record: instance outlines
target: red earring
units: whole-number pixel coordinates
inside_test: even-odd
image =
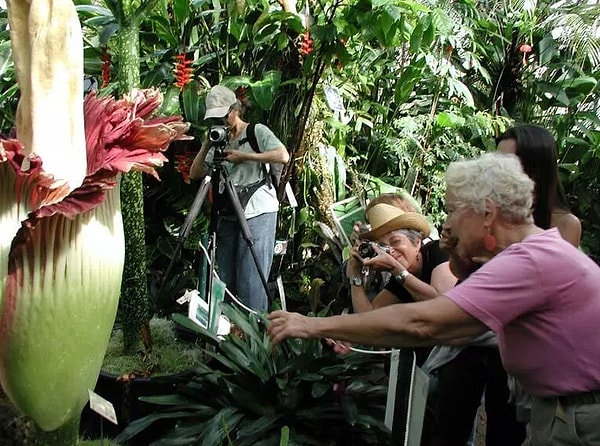
[[[493,252],[495,249],[497,244],[495,236],[490,233],[488,233],[484,235],[483,240],[484,246],[487,251]]]

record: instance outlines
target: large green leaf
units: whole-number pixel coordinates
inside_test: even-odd
[[[175,20],[180,23],[184,21],[190,14],[189,0],[174,0],[173,5],[173,9]]]
[[[130,439],[145,429],[156,421],[167,419],[178,419],[190,416],[189,412],[181,411],[175,412],[163,412],[152,414],[142,418],[133,421],[113,440],[118,443],[119,443]]]
[[[215,334],[208,330],[200,326],[192,321],[187,317],[179,313],[173,313],[172,318],[175,322],[190,330],[199,336],[203,340],[213,345],[218,346],[220,342],[219,338]]]
[[[4,76],[7,71],[12,65],[12,60],[11,45],[9,40],[4,42],[0,42],[0,76]]]
[[[199,444],[202,446],[214,446],[220,444],[228,439],[229,433],[234,431],[237,425],[243,417],[238,408],[229,407],[223,409],[210,421],[208,423],[201,437],[202,442]]]
[[[195,80],[185,85],[182,91],[183,113],[187,122],[197,123],[200,118],[200,113],[204,106],[203,102],[199,93],[199,85]]]
[[[579,77],[568,79],[562,82],[562,84],[565,89],[568,96],[573,96],[571,95],[578,94],[584,96],[590,94],[594,89],[597,86],[598,82],[594,77],[588,76]]]
[[[269,110],[273,102],[275,96],[281,83],[281,72],[275,70],[265,73],[263,78],[258,81],[250,83],[252,99],[260,106],[262,110]]]

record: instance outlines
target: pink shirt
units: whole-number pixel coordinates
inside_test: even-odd
[[[474,273],[464,282],[447,292],[447,296],[464,310],[496,332],[505,369],[518,380],[528,394],[543,396],[561,395],[600,389],[600,268],[587,256],[562,239],[557,229],[553,228],[539,235],[529,236],[522,242],[511,245]]]

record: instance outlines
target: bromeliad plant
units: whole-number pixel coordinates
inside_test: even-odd
[[[224,312],[238,329],[221,340],[204,331],[202,337],[214,345],[214,349],[206,349],[206,354],[213,359],[199,366],[174,395],[141,398],[145,401],[161,405],[163,410],[131,423],[115,441],[122,441],[131,438],[155,421],[162,419],[178,419],[176,428],[151,445],[155,446],[188,444],[207,445],[234,445],[238,446],[287,444],[308,446],[389,444],[389,435],[383,426],[386,386],[370,383],[367,377],[381,360],[375,355],[359,355],[353,353],[342,358],[336,355],[318,340],[291,340],[274,349],[264,329],[254,317],[249,317],[236,308],[224,305]]]
[[[44,432],[58,432],[66,426],[75,426],[88,397],[88,388],[93,390],[115,318],[123,268],[124,240],[119,197],[119,174],[133,170],[156,174],[154,169],[166,159],[161,153],[173,140],[183,138],[189,126],[180,117],[151,118],[163,100],[157,90],[136,91],[120,100],[89,95],[83,102],[83,54],[81,28],[71,0],[43,0],[33,3],[11,0],[8,9],[15,66],[21,94],[16,122],[16,139],[0,140],[0,380],[5,393],[22,413],[32,418]],[[72,444],[74,428],[63,435],[53,435],[54,444]]]

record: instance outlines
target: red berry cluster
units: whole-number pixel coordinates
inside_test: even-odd
[[[307,29],[307,31],[299,36],[298,50],[301,55],[305,56],[309,54],[313,51],[313,41],[310,36],[310,33]]]
[[[104,88],[108,86],[110,82],[111,55],[108,52],[106,47],[104,47],[103,52],[100,57],[102,64],[102,83],[101,88]]]
[[[182,89],[191,81],[193,70],[191,66],[193,60],[187,60],[185,54],[181,54],[176,56],[177,62],[175,69],[175,76],[176,80],[175,85]]]

